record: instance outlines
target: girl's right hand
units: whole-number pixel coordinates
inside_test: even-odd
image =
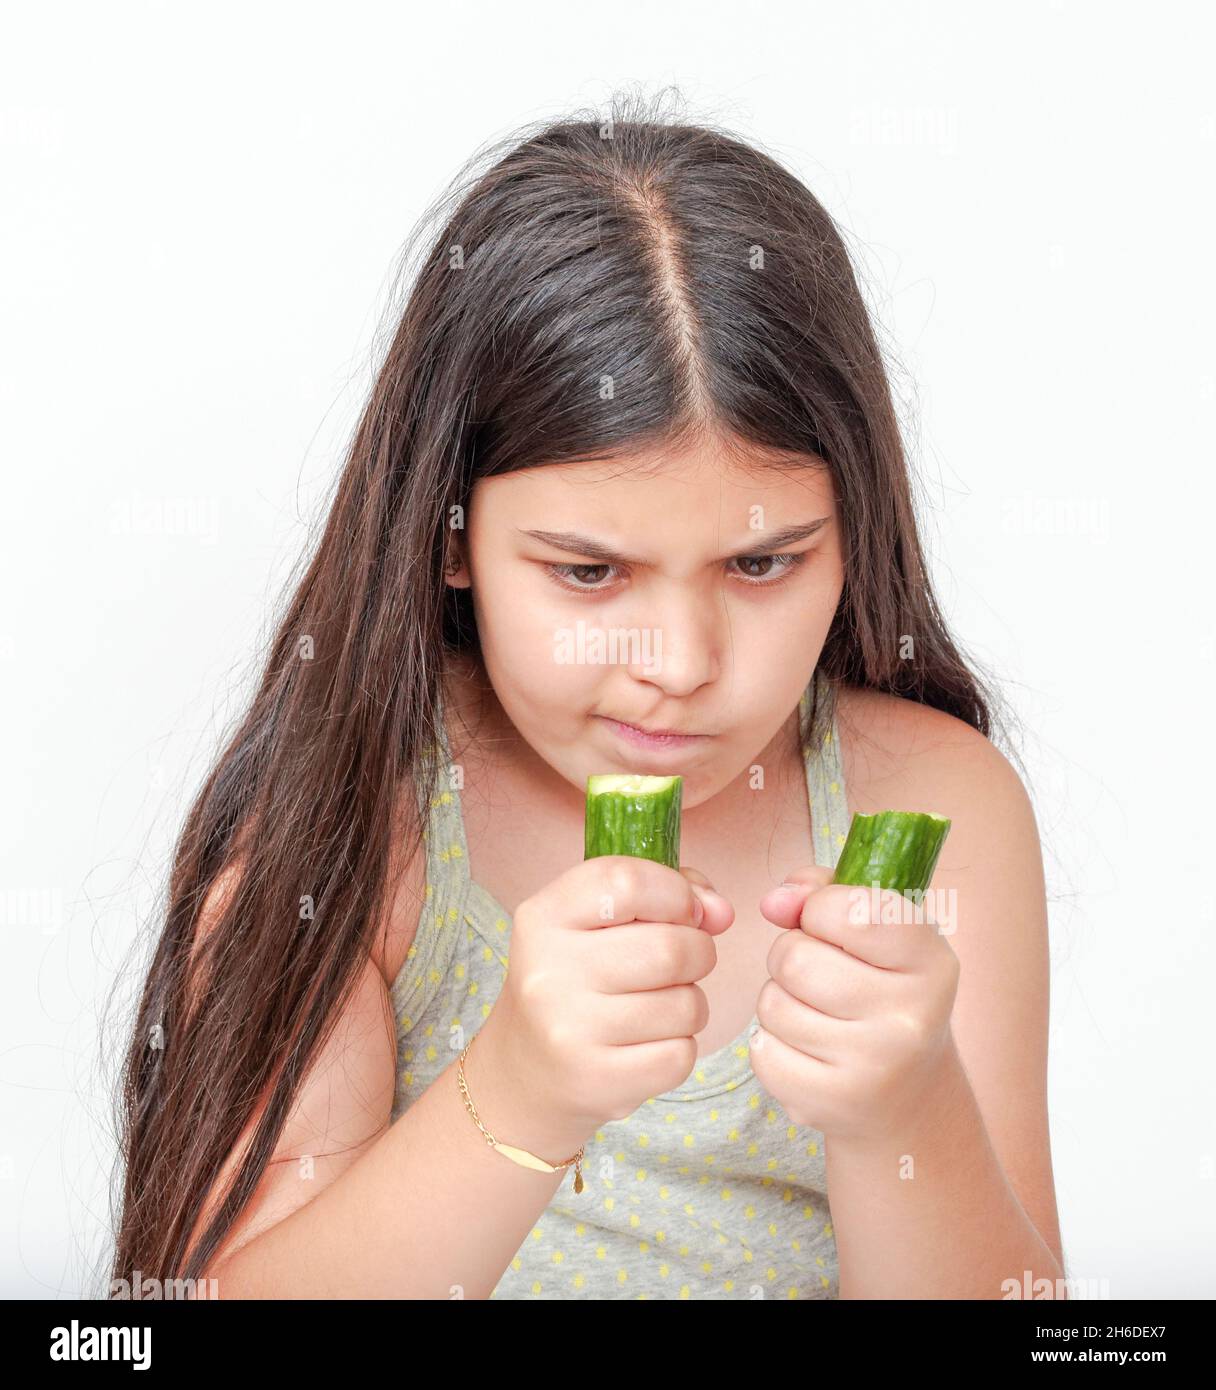
[[[709,974],[716,962],[714,938],[733,923],[734,909],[697,870],[682,866],[679,871],[647,859],[618,855],[594,857],[579,863],[520,904],[513,919],[507,973],[498,1000],[479,1033],[475,1059],[483,1077],[487,1127],[505,1142],[527,1147],[530,1137],[551,1147],[578,1146],[599,1124],[629,1115],[646,1100],[676,1088],[689,1076],[696,1062],[696,1033],[705,1027],[710,1013],[705,994],[695,982]],[[478,1105],[477,1086],[470,1077],[471,1094]]]

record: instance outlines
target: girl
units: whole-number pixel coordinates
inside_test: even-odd
[[[610,118],[574,117],[524,132],[453,189],[361,418],[320,545],[279,626],[256,699],[192,806],[176,855],[166,914],[125,1069],[125,1194],[112,1276],[213,1277],[220,1297],[1006,1297],[1012,1286],[1062,1275],[1046,1121],[1047,936],[1040,848],[1025,786],[995,742],[992,700],[953,643],[929,586],[885,369],[839,233],[820,203],[775,160],[740,140],[616,101]],[[890,807],[941,811],[953,822],[927,902],[910,920],[829,880],[853,813]],[[589,773],[678,772],[684,777],[682,869],[615,855],[583,861],[583,797]]]

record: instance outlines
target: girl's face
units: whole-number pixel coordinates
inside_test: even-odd
[[[464,533],[454,533],[459,566],[447,582],[470,587],[485,668],[500,708],[531,752],[583,794],[590,773],[682,774],[685,809],[707,800],[758,762],[790,717],[813,672],[841,595],[844,576],[834,491],[828,469],[768,462],[752,453],[745,464],[714,449],[639,454],[624,474],[616,464],[594,462],[540,466],[478,481],[471,494]],[[621,724],[697,736],[666,745],[631,737]]]

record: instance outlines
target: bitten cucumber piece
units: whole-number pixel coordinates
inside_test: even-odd
[[[621,774],[601,774],[588,776],[585,807],[585,859],[608,855],[627,855],[649,859],[679,869],[682,777]]]
[[[888,810],[870,814],[855,813],[836,867],[834,882],[869,887],[876,883],[882,889],[894,889],[905,894],[922,894],[929,884],[951,824],[949,818],[933,813]]]

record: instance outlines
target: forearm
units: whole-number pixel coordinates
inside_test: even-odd
[[[841,1299],[999,1299],[1007,1295],[1002,1282],[1010,1280],[1062,1279],[1063,1270],[1020,1204],[991,1145],[979,1108],[952,1043],[940,1080],[917,1119],[907,1129],[882,1142],[828,1137],[824,1146],[829,1202],[837,1247]]]
[[[490,1147],[468,1113],[458,1087],[456,1058],[432,1084],[350,1167],[302,1207],[237,1250],[208,1273],[217,1279],[219,1298],[487,1298],[563,1180],[572,1187],[572,1166],[553,1175],[524,1168]],[[555,1164],[571,1156],[585,1139],[528,1112],[526,1101],[496,1069],[493,1047],[481,1037],[465,1063],[465,1077],[481,1121],[496,1139],[522,1147]]]

